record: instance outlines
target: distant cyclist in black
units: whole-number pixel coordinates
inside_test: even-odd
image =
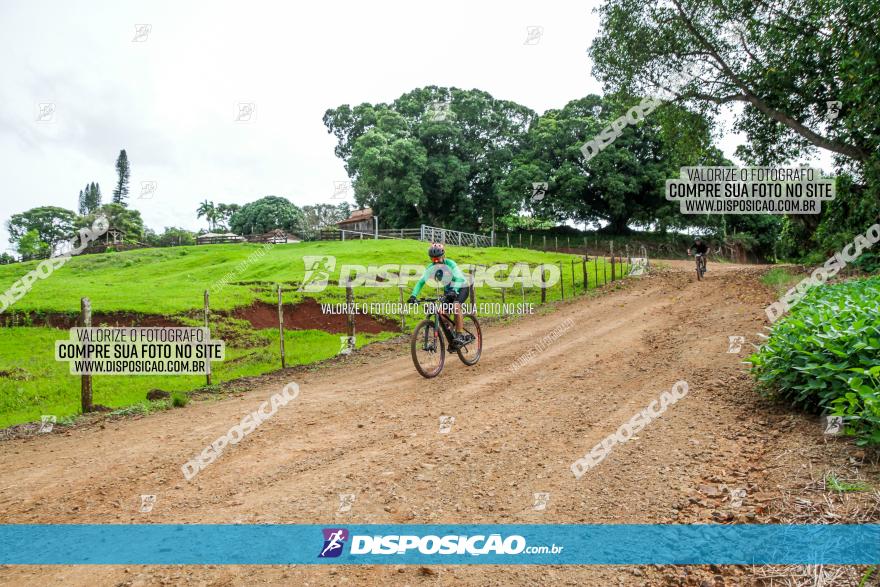
[[[696,253],[707,254],[709,249],[708,245],[703,241],[701,237],[696,237],[692,246],[688,249],[688,253],[689,257],[692,253],[692,249]]]
[[[707,271],[707,256],[709,248],[707,244],[703,241],[701,237],[696,237],[692,246],[688,248],[688,256],[691,256],[693,254],[703,254],[703,265],[704,271]]]

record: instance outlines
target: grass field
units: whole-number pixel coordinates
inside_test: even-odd
[[[81,296],[91,298],[93,310],[104,312],[119,311],[170,316],[202,308],[204,290],[211,290],[211,306],[213,310],[227,310],[261,300],[272,303],[276,300],[276,284],[286,285],[285,303],[295,303],[305,297],[312,297],[320,302],[339,301],[344,294],[341,287],[329,287],[325,292],[301,293],[294,291],[305,275],[304,256],[336,256],[338,267],[347,264],[380,266],[387,263],[426,264],[425,243],[407,240],[365,240],[344,242],[332,241],[277,245],[265,250],[263,245],[239,244],[147,249],[116,253],[75,257],[48,278],[36,281],[31,291],[6,311],[43,312],[78,312]],[[572,255],[500,247],[481,249],[449,246],[447,255],[460,264],[528,263],[532,266],[562,262],[567,289],[570,285]],[[5,291],[18,279],[36,266],[36,262],[0,266],[0,291]],[[355,288],[358,299],[398,300],[397,288]],[[498,301],[501,294],[483,289],[481,298]],[[588,268],[590,287],[594,287],[595,268],[591,262]],[[599,282],[603,281],[602,270],[610,277],[610,268],[599,262]],[[576,266],[576,281],[582,282],[580,267]],[[219,288],[225,275],[229,283]],[[559,295],[557,291],[548,293],[551,298]]]
[[[41,415],[54,415],[59,419],[80,413],[80,378],[69,373],[68,363],[54,361],[54,340],[67,338],[67,331],[51,328],[24,327],[20,328],[0,328],[0,428],[25,422],[39,421]],[[94,402],[111,408],[118,408],[144,402],[147,391],[155,388],[170,392],[176,391],[187,392],[205,385],[205,375],[126,376],[93,376]],[[212,383],[216,384],[242,377],[263,374],[280,368],[278,331],[266,329],[255,331],[254,335],[264,341],[265,345],[254,348],[238,348],[227,346],[226,361],[212,363]],[[287,366],[313,363],[337,355],[341,348],[339,335],[316,330],[285,332]],[[395,336],[396,332],[376,334],[358,334],[356,341],[358,347]]]
[[[4,314],[79,313],[80,297],[89,296],[94,312],[123,312],[174,317],[184,324],[198,325],[205,290],[211,290],[211,311],[225,311],[252,304],[256,299],[275,304],[277,283],[285,286],[284,303],[296,303],[307,297],[326,303],[344,301],[344,289],[332,284],[323,292],[303,293],[297,291],[305,274],[303,255],[336,256],[338,266],[349,264],[380,266],[387,263],[424,264],[426,244],[415,241],[367,241],[319,242],[272,246],[240,244],[149,249],[76,257],[47,278],[35,282],[31,291],[7,310]],[[31,326],[0,329],[0,427],[39,420],[41,415],[55,415],[59,420],[79,413],[79,377],[69,374],[68,364],[54,360],[54,341],[69,337],[66,330]],[[214,383],[273,371],[280,367],[278,333],[276,329],[253,330],[247,322],[217,317],[211,331],[227,342],[227,360],[212,365]],[[173,375],[165,376],[94,376],[94,402],[108,407],[145,406],[145,394],[151,389],[185,392],[204,386],[204,376]],[[461,264],[527,263],[532,266],[563,262],[566,297],[571,297],[571,259],[576,259],[575,276],[577,292],[584,290],[580,257],[521,249],[448,247],[448,256]],[[285,332],[288,365],[308,364],[335,356],[340,352],[340,335],[316,330],[295,330]],[[356,302],[399,301],[397,287],[380,288],[356,287]],[[14,282],[36,266],[36,262],[0,266],[0,292],[7,290]],[[540,302],[540,288],[506,291],[506,303]],[[500,302],[502,293],[487,287],[477,288],[478,302]],[[395,331],[376,334],[357,334],[357,346],[396,335]],[[599,261],[598,283],[610,280],[611,266]],[[589,288],[596,287],[596,264],[588,263]],[[547,295],[548,300],[560,299],[558,283]]]

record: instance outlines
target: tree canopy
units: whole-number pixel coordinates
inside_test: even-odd
[[[230,229],[237,234],[246,235],[264,233],[274,229],[281,229],[289,231],[295,230],[301,225],[303,218],[301,210],[285,198],[277,196],[267,196],[244,205],[233,213],[230,219]]]
[[[404,94],[390,104],[343,105],[324,114],[325,127],[337,138],[336,154],[346,162],[346,170],[352,179],[357,205],[371,207],[383,220],[384,225],[395,228],[424,223],[454,226],[466,229],[477,229],[490,223],[492,214],[501,215],[518,210],[520,202],[504,193],[501,185],[536,113],[511,101],[496,99],[484,91],[428,86]]]
[[[680,108],[665,105],[638,124],[625,127],[619,137],[588,161],[581,150],[582,145],[593,138],[639,100],[622,96],[604,98],[592,95],[569,103],[559,110],[549,110],[534,122],[504,184],[505,191],[526,202],[535,215],[559,222],[570,220],[578,223],[607,224],[609,230],[622,235],[632,223],[648,226],[652,224],[681,226],[686,222],[663,196],[664,179],[676,176],[681,165],[721,164],[721,155],[712,145],[708,122],[702,117]],[[533,184],[547,182],[547,192],[542,198],[532,198]]]
[[[9,242],[15,245],[20,254],[35,258],[33,255],[48,257],[58,244],[72,237],[77,216],[73,211],[53,206],[45,206],[31,209],[21,213],[13,215],[7,223],[7,229],[10,235]],[[33,243],[34,239],[45,244],[45,247],[35,247]],[[28,248],[27,253],[21,250],[22,245]],[[23,245],[22,240],[27,235],[29,235]]]
[[[124,232],[124,243],[135,243],[142,242],[145,237],[144,223],[139,211],[127,208],[124,204],[110,203],[99,207],[91,213],[77,218],[76,223],[77,227],[91,227],[99,216],[104,216],[108,219],[110,226]]]
[[[838,172],[852,176],[865,189],[843,189],[822,215],[789,217],[787,221],[801,224],[806,239],[794,244],[794,248],[810,247],[812,235],[823,236],[826,247],[845,240],[874,222],[880,212],[880,132],[880,111],[876,106],[880,97],[880,45],[877,41],[878,4],[845,0],[718,0],[708,3],[697,0],[662,0],[648,3],[635,0],[607,0],[599,10],[602,27],[590,50],[594,63],[594,73],[610,92],[623,91],[639,94],[666,93],[702,112],[717,113],[724,104],[744,104],[733,129],[745,132],[748,142],[737,149],[737,155],[751,165],[779,165],[824,149],[836,155]],[[681,72],[691,66],[696,75],[686,83],[676,82]]]

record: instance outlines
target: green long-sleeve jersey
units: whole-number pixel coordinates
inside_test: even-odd
[[[445,287],[446,290],[452,290],[457,292],[466,285],[467,280],[464,274],[453,260],[446,258],[443,262],[449,269],[452,275],[452,279]],[[417,297],[427,281],[434,275],[443,271],[441,268],[437,267],[438,264],[431,263],[426,268],[422,276],[416,284],[411,294],[413,297]]]

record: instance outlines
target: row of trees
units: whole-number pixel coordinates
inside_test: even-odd
[[[344,161],[359,205],[372,207],[391,228],[413,226],[423,222],[467,230],[486,230],[490,222],[510,226],[524,223],[567,222],[594,224],[619,234],[640,226],[659,230],[695,228],[785,256],[812,249],[832,250],[875,221],[880,213],[880,123],[877,105],[880,93],[874,70],[879,58],[875,5],[844,0],[794,0],[785,3],[719,0],[708,6],[698,0],[664,0],[659,3],[607,0],[600,10],[602,28],[590,50],[596,76],[605,83],[605,96],[587,96],[540,115],[519,104],[495,98],[483,91],[430,86],[410,91],[390,103],[343,105],[325,112],[324,124],[337,139],[336,154]],[[664,180],[675,176],[684,165],[731,165],[713,145],[720,108],[737,102],[745,105],[733,128],[748,136],[736,155],[750,165],[788,165],[821,149],[834,153],[838,186],[837,199],[826,205],[822,215],[779,217],[751,216],[684,216],[664,198]],[[669,100],[639,124],[626,126],[615,141],[587,162],[579,149],[645,96],[661,95]],[[531,197],[533,183],[548,183],[546,195],[537,201]],[[682,85],[682,72],[690,69],[697,74]]]
[[[61,244],[70,240],[80,228],[91,227],[99,216],[106,216],[113,227],[123,231],[128,242],[139,242],[144,236],[144,223],[138,210],[131,210],[122,204],[112,203],[98,206],[84,214],[80,214],[68,209],[52,206],[37,207],[12,216],[7,222],[6,226],[10,235],[9,242],[14,245],[22,260],[27,260],[47,258],[59,250]],[[11,255],[5,254],[4,262],[12,262]]]
[[[123,232],[125,242],[153,246],[178,246],[195,244],[198,233],[177,227],[166,227],[162,233],[146,228],[139,212],[119,203],[101,204],[98,197],[96,205],[81,206],[78,214],[72,210],[51,206],[38,207],[13,215],[7,223],[10,238],[22,260],[47,258],[74,235],[79,228],[91,226],[98,216],[103,215],[109,219],[111,226]],[[260,234],[279,228],[307,238],[351,215],[348,203],[337,205],[321,204],[299,208],[284,197],[268,196],[244,205],[215,205],[207,200],[198,208],[198,216],[208,218],[210,230],[225,229],[243,235]],[[4,252],[0,257],[0,264],[15,262],[15,258]],[[97,184],[90,184],[84,193],[93,193],[92,186],[97,190]]]
[[[663,195],[664,179],[677,176],[679,168],[686,165],[731,165],[712,143],[712,122],[705,116],[668,102],[639,124],[628,126],[613,143],[587,162],[580,148],[639,100],[620,93],[605,98],[591,95],[538,115],[524,106],[497,99],[482,91],[430,86],[409,92],[390,104],[343,106],[326,112],[323,122],[337,138],[336,155],[344,159],[360,206],[371,206],[390,228],[411,227],[423,223],[484,232],[494,225],[499,228],[540,228],[568,222],[596,226],[615,234],[625,234],[635,227],[649,227],[664,231],[695,226],[737,236],[745,248],[767,254],[774,246],[765,229],[779,219],[752,216],[714,217],[681,216],[677,204],[667,202]],[[534,183],[547,183],[544,197],[533,198]]]
[[[197,210],[197,218],[206,218],[209,230],[229,230],[237,234],[245,235],[262,233],[278,228],[298,233],[311,234],[319,230],[331,227],[349,216],[351,211],[348,202],[337,205],[325,204],[309,205],[299,208],[284,198],[276,196],[268,196],[242,206],[235,204],[219,204],[206,200],[201,203]]]

